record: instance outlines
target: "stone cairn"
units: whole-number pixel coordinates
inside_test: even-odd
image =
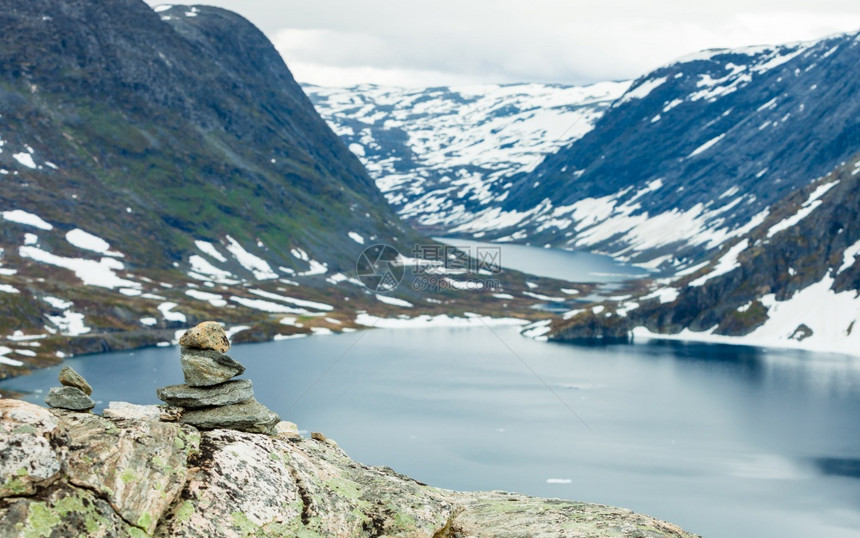
[[[45,402],[49,407],[75,411],[89,411],[95,407],[95,403],[90,397],[93,390],[87,381],[71,367],[65,366],[60,370],[58,378],[62,386],[51,388],[45,398]]]
[[[186,384],[162,387],[157,390],[157,397],[170,406],[182,408],[180,422],[205,430],[223,428],[255,433],[273,434],[279,421],[278,415],[257,401],[254,397],[252,381],[244,379],[232,380],[245,371],[245,367],[225,354],[230,348],[229,340],[220,324],[209,320],[185,332],[179,341],[181,348],[180,361]]]

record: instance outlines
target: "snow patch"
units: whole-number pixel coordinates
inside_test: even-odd
[[[415,305],[407,301],[393,297],[377,294],[375,296],[377,300],[386,304],[397,306],[405,308],[411,308]]]
[[[53,226],[34,214],[21,210],[14,210],[10,211],[4,211],[2,214],[3,218],[8,221],[31,226],[44,230],[49,231],[53,229]]]
[[[831,189],[838,184],[838,181],[833,182],[818,186],[815,190],[802,205],[800,210],[795,214],[772,226],[768,231],[767,237],[769,238],[782,231],[790,228],[794,226],[815,210],[822,202],[820,198]]]
[[[108,288],[113,289],[122,287],[129,288],[141,288],[139,283],[119,277],[114,271],[124,269],[124,265],[119,261],[113,258],[103,258],[99,261],[76,258],[70,258],[59,256],[33,246],[21,246],[19,250],[19,257],[32,259],[39,262],[72,270],[80,280],[86,285]]]
[[[361,311],[357,316],[355,322],[359,325],[378,328],[399,328],[458,327],[501,326],[516,326],[528,324],[525,320],[514,318],[498,318],[484,317],[472,314],[462,318],[458,317],[450,317],[444,314],[435,316],[423,315],[413,318],[382,318],[370,315]]]
[[[667,77],[661,77],[656,79],[647,80],[636,86],[623,95],[623,96],[618,102],[623,104],[634,99],[642,99],[649,95],[652,91],[663,84],[667,81]]]
[[[253,273],[254,277],[259,280],[275,279],[279,276],[274,272],[266,261],[244,249],[235,239],[228,235],[226,239],[229,243],[227,249],[242,266],[247,270]]]
[[[699,341],[717,343],[749,345],[755,346],[802,349],[811,351],[839,353],[860,356],[860,302],[855,291],[851,290],[837,293],[832,290],[833,278],[829,276],[797,292],[787,301],[777,301],[772,293],[762,297],[761,302],[768,310],[768,320],[747,336],[733,337],[713,334],[714,329],[698,332],[687,329],[678,334],[668,335],[654,333],[643,327],[637,327],[632,331],[635,338]],[[799,330],[801,323],[811,330],[811,334]]]
[[[195,245],[200,251],[218,261],[223,263],[227,261],[227,258],[220,253],[215,247],[212,243],[206,241],[200,240],[195,240]]]
[[[92,234],[80,229],[73,229],[65,234],[65,238],[69,243],[78,248],[91,251],[107,256],[124,257],[121,253],[109,251],[110,247],[108,242]]]
[[[258,289],[249,289],[250,293],[270,299],[293,304],[297,306],[311,308],[323,311],[331,311],[335,308],[328,304],[285,296],[280,295]]]
[[[13,294],[19,294],[20,292],[19,290],[10,285],[4,284],[0,284],[0,292],[4,293]]]
[[[36,163],[35,163],[31,154],[24,152],[18,153],[12,155],[15,160],[21,165],[31,169],[36,169],[37,167]]]
[[[732,271],[740,267],[738,260],[738,255],[749,247],[749,240],[746,239],[731,247],[719,260],[712,271],[689,283],[691,287],[700,286],[714,278]]]
[[[688,155],[687,158],[690,158],[700,154],[706,151],[722,140],[725,136],[725,133],[724,133],[706,142],[697,148]]]
[[[172,310],[179,305],[176,303],[170,302],[166,302],[161,304],[157,307],[163,318],[168,321],[173,321],[177,322],[186,323],[187,321],[185,314],[178,312]]]
[[[234,275],[228,271],[218,268],[201,256],[195,254],[190,256],[189,263],[191,264],[192,274],[188,275],[201,280],[213,280],[222,283],[235,283]]]
[[[846,249],[843,254],[843,262],[839,269],[837,270],[836,275],[848,269],[854,265],[858,256],[860,256],[860,240]]]
[[[186,290],[186,295],[199,300],[209,302],[212,306],[219,307],[223,307],[227,305],[227,301],[221,295],[197,290]]]
[[[23,366],[24,363],[18,360],[6,357],[7,354],[13,352],[12,349],[4,346],[0,346],[0,364],[3,364],[11,366],[19,367]]]

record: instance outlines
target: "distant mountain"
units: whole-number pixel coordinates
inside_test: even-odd
[[[658,69],[635,81],[627,92],[597,122],[594,128],[580,139],[548,156],[535,170],[506,179],[513,184],[504,202],[487,208],[469,223],[450,230],[454,232],[592,250],[614,254],[624,260],[681,268],[765,221],[779,200],[832,171],[860,150],[860,78],[853,76],[860,64],[860,34],[853,33],[826,38],[815,42],[734,50],[705,51]]]
[[[337,307],[372,308],[377,301],[352,275],[359,252],[374,241],[412,246],[421,239],[397,218],[360,163],[318,115],[265,35],[240,16],[217,8],[177,6],[152,9],[139,0],[0,1],[0,243],[0,377],[54,362],[64,355],[171,342],[176,331],[207,318],[227,322],[239,341],[332,330],[356,324]]]
[[[6,178],[0,197],[2,210],[26,209],[65,231],[80,227],[123,249],[131,266],[171,268],[173,263],[186,265],[198,239],[214,243],[230,261],[208,260],[238,274],[252,276],[227,249],[229,236],[244,249],[267,260],[271,267],[285,266],[298,272],[309,268],[290,251],[300,248],[319,260],[344,265],[354,260],[347,231],[388,239],[407,232],[389,210],[363,167],[321,120],[270,42],[258,29],[234,13],[211,7],[161,7],[157,13],[138,0],[56,2],[41,0],[23,3],[1,0],[0,23],[4,29],[0,51],[0,110],[2,114],[0,166]]]
[[[792,347],[856,354],[860,353],[860,152],[832,173],[774,203],[767,218],[750,231],[728,241],[713,260],[690,268],[675,277],[656,282],[653,288],[640,296],[572,311],[552,324],[548,337],[557,340],[627,340],[631,337],[664,337],[766,346]]]
[[[596,84],[584,87],[535,84],[490,85],[467,87],[442,87],[410,89],[366,85],[348,88],[327,88],[308,85],[304,87],[319,112],[364,163],[380,188],[401,217],[420,230],[442,233],[474,221],[476,215],[496,212],[509,196],[509,175],[532,170],[545,155],[583,136],[600,116],[629,86],[629,82]]]

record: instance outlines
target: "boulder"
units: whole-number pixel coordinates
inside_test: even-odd
[[[79,388],[70,386],[65,386],[61,387],[52,387],[44,400],[46,404],[51,407],[76,411],[89,411],[95,407],[95,402]]]
[[[65,366],[59,371],[59,380],[62,385],[67,386],[74,387],[79,389],[88,396],[92,395],[93,389],[85,379],[71,367]]]
[[[295,423],[286,421],[281,421],[274,427],[274,435],[279,438],[284,439],[297,439],[302,438]]]
[[[58,419],[48,409],[31,404],[11,399],[0,399],[0,499],[10,496],[34,494],[36,486],[52,482],[61,471],[63,454],[54,449],[53,444],[65,434]]]
[[[192,349],[183,347],[181,351],[181,364],[186,384],[193,387],[200,387],[216,385],[225,382],[234,377],[242,374],[245,370],[244,366],[226,355],[217,351]]]
[[[221,384],[208,387],[193,387],[185,384],[168,386],[157,389],[157,395],[159,399],[172,406],[194,409],[208,407],[233,405],[247,401],[253,397],[253,383],[249,380],[232,380]]]
[[[136,525],[149,534],[153,533],[158,522],[179,496],[190,474],[187,459],[198,450],[200,436],[198,431],[186,426],[149,420],[124,419],[112,420],[95,415],[54,411],[60,415],[67,429],[70,449],[66,459],[67,479],[70,484],[95,493],[110,504],[121,518]]]
[[[272,434],[275,426],[280,420],[278,415],[260,403],[256,399],[252,398],[242,403],[213,408],[190,410],[184,412],[180,420],[181,423],[188,424],[204,430],[221,429],[232,429],[246,432]]]
[[[179,342],[181,346],[194,349],[207,350],[213,350],[222,353],[226,353],[230,348],[230,344],[226,334],[223,328],[218,322],[212,321],[205,321],[186,331],[180,338]]]

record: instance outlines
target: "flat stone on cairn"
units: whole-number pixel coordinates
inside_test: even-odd
[[[210,387],[196,387],[185,384],[162,387],[157,390],[158,397],[169,405],[191,409],[230,405],[247,401],[253,397],[253,389],[251,380],[233,380]]]
[[[183,408],[179,422],[203,429],[214,429],[223,428],[255,433],[272,434],[280,417],[253,398],[253,383],[249,380],[230,380],[246,371],[243,365],[224,354],[230,347],[229,341],[220,323],[208,321],[190,329],[180,338],[181,352],[180,358],[185,384],[163,387],[157,390],[158,397],[172,407]]]
[[[68,366],[64,366],[59,373],[59,380],[62,385],[78,388],[88,396],[92,395],[93,389],[83,377],[72,368]]]
[[[279,416],[255,399],[252,398],[244,402],[227,406],[190,410],[183,413],[180,422],[194,426],[200,429],[213,429],[222,428],[231,429],[254,433],[274,434],[274,428],[280,421]]]
[[[50,389],[44,400],[47,405],[54,408],[64,409],[74,411],[89,411],[95,407],[95,402],[89,397],[92,393],[92,388],[80,374],[70,367],[66,366],[59,373],[58,378],[63,387],[54,387]]]
[[[212,350],[193,349],[182,347],[180,360],[186,384],[193,387],[204,387],[216,385],[223,383],[234,377],[242,374],[245,370],[244,366],[223,353]]]

